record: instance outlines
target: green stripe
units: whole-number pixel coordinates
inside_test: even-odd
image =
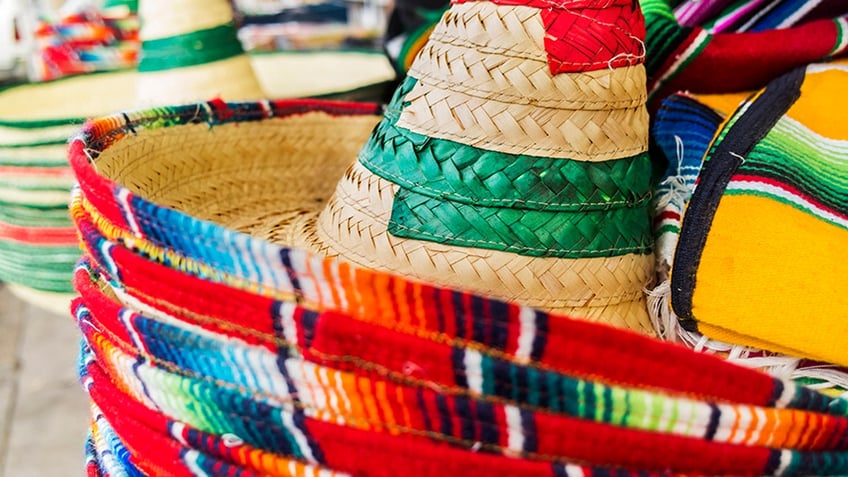
[[[395,98],[387,108],[384,120],[378,125],[359,155],[360,162],[376,175],[422,195],[475,205],[551,211],[581,211],[606,210],[624,207],[640,207],[648,203],[651,197],[651,160],[647,153],[610,161],[594,162],[510,154],[480,149],[453,141],[428,137],[397,126],[405,96],[415,85],[416,79],[407,77],[399,88]]]
[[[142,42],[138,72],[154,72],[199,65],[227,59],[244,53],[242,46],[238,39],[235,26],[232,22],[227,24],[182,35],[146,41]]]
[[[678,236],[680,230],[679,226],[671,225],[665,225],[657,229],[654,236],[658,236],[666,233],[670,233]]]
[[[605,257],[649,253],[653,243],[649,218],[651,164],[647,154],[612,161],[592,162],[545,158],[488,151],[451,141],[427,137],[396,126],[407,93],[417,81],[409,76],[398,90],[384,118],[360,154],[360,162],[375,174],[401,186],[395,196],[388,231],[396,236],[454,245],[500,250],[531,256],[571,258]]]

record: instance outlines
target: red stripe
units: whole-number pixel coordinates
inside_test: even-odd
[[[848,220],[848,214],[839,210],[835,209],[816,198],[798,189],[792,185],[784,182],[778,181],[772,178],[759,176],[741,175],[735,175],[731,178],[731,182],[762,183],[780,189],[809,203],[821,210],[831,214],[844,220]]]
[[[73,173],[69,167],[43,167],[21,166],[0,166],[0,175],[4,176],[15,175],[49,177],[55,177],[73,179]]]
[[[702,53],[677,75],[665,84],[657,98],[667,97],[666,92],[685,90],[695,93],[721,93],[752,90],[763,87],[771,80],[793,69],[827,57],[837,42],[838,32],[836,25],[831,19],[810,22],[797,27],[752,33],[731,33],[714,35]],[[668,71],[668,66],[701,30],[696,28],[675,53],[670,56],[666,65],[659,70],[658,77]]]
[[[504,6],[525,6],[540,9],[540,14],[546,33],[544,41],[551,73],[555,74],[595,70],[641,64],[644,59],[645,24],[641,11],[633,0],[567,0],[563,1],[545,0],[453,0],[453,3],[465,3],[473,1],[485,1]]]
[[[78,244],[78,238],[76,230],[72,227],[24,227],[0,222],[0,238],[31,244],[53,246],[72,246]]]

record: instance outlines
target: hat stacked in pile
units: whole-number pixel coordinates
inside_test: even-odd
[[[767,35],[782,35],[787,50],[782,58],[765,58],[776,73],[768,84],[751,84],[760,90],[740,91],[729,85],[703,83],[689,77],[693,85],[679,84],[688,91],[664,98],[652,123],[652,138],[658,153],[669,164],[657,192],[655,229],[661,282],[653,292],[653,312],[661,335],[756,366],[824,388],[848,389],[845,317],[848,311],[837,277],[848,210],[843,199],[848,192],[842,179],[848,171],[848,154],[844,145],[848,137],[840,125],[846,120],[843,88],[848,80],[844,58],[802,66],[817,59],[808,44],[832,44],[829,51],[838,57],[845,52],[845,16],[823,20],[822,16],[848,14],[848,4],[817,8],[818,2],[802,2],[804,6],[778,24],[792,28],[764,32],[752,27],[749,37],[765,39]],[[716,23],[741,23],[746,10],[737,5],[722,13],[715,13]],[[748,11],[750,21],[769,18],[774,23],[785,9]],[[683,4],[676,11],[707,22],[702,6]],[[715,38],[740,38],[738,33],[718,33]],[[735,61],[728,50],[715,56]],[[797,69],[790,63],[806,58]],[[665,18],[674,18],[666,4]]]
[[[91,397],[92,427],[87,465],[90,475],[443,475],[450,473],[503,476],[636,474],[744,475],[839,474],[848,471],[848,402],[624,329],[565,317],[519,303],[539,298],[492,289],[510,302],[467,290],[492,285],[444,270],[437,282],[458,284],[449,288],[414,279],[417,269],[382,271],[353,265],[351,249],[330,251],[332,258],[289,246],[288,239],[321,242],[321,223],[355,224],[340,206],[370,217],[356,233],[380,245],[394,242],[399,253],[415,239],[440,252],[424,255],[437,264],[452,256],[475,256],[485,264],[493,261],[490,249],[395,235],[393,229],[373,234],[388,219],[385,211],[418,193],[365,168],[373,164],[401,168],[413,179],[428,174],[433,187],[448,181],[457,187],[426,207],[441,217],[440,202],[462,206],[459,193],[483,190],[463,170],[482,171],[488,160],[536,164],[535,173],[500,182],[486,201],[472,202],[464,215],[476,224],[489,224],[472,215],[501,203],[488,217],[539,213],[524,203],[573,204],[561,212],[565,224],[580,224],[577,212],[614,215],[616,208],[577,207],[578,191],[552,193],[569,175],[555,166],[597,177],[604,161],[610,170],[630,157],[594,156],[596,149],[570,148],[582,159],[523,155],[531,148],[551,148],[517,133],[463,138],[475,131],[473,116],[457,114],[469,130],[452,143],[436,134],[451,123],[442,123],[431,133],[412,132],[416,98],[442,97],[450,105],[469,106],[482,84],[468,79],[465,99],[439,87],[438,67],[487,66],[494,73],[487,99],[512,113],[523,104],[531,117],[538,101],[551,125],[579,117],[575,104],[602,105],[585,113],[587,126],[601,116],[638,118],[644,95],[622,93],[625,113],[614,114],[596,95],[596,76],[638,74],[638,59],[612,49],[598,58],[606,67],[559,78],[547,55],[565,38],[595,32],[592,23],[620,25],[617,38],[593,37],[624,46],[639,41],[641,16],[631,2],[577,0],[561,6],[472,2],[453,4],[433,33],[444,40],[461,25],[483,20],[487,27],[453,36],[457,48],[435,43],[452,62],[430,61],[423,55],[381,120],[377,106],[309,101],[210,102],[129,112],[91,121],[70,145],[70,161],[79,183],[70,208],[86,254],[75,276],[74,316],[83,333],[81,381]],[[537,256],[499,249],[503,263],[525,259],[531,272]],[[568,94],[531,86],[586,80]],[[377,162],[386,143],[418,154],[395,154],[396,161]],[[465,63],[474,54],[463,41],[473,41],[490,58]],[[539,259],[572,266],[588,258],[554,256]],[[555,171],[555,179],[523,196],[521,187],[547,179]],[[615,321],[608,301],[594,319]],[[611,186],[594,197],[614,196],[619,189]],[[618,309],[636,309],[641,302],[633,298]],[[470,167],[455,153],[470,151]],[[497,144],[511,151],[481,152]],[[575,314],[592,306],[567,306]],[[619,244],[634,239],[620,231]],[[554,55],[572,65],[585,62]],[[514,60],[519,67],[497,69]],[[529,129],[528,117],[516,121]],[[363,143],[358,162],[349,167]]]
[[[67,205],[73,178],[67,163],[66,146],[68,140],[87,118],[119,111],[137,104],[149,106],[176,104],[219,96],[231,100],[336,92],[391,78],[393,73],[386,59],[378,55],[344,58],[330,65],[329,70],[359,64],[349,75],[330,74],[325,61],[314,77],[290,74],[291,70],[306,71],[315,59],[296,60],[284,55],[246,56],[237,39],[232,10],[227,1],[187,0],[149,1],[140,3],[142,21],[140,61],[136,69],[71,76],[53,81],[14,86],[0,91],[0,253],[0,280],[13,284],[13,290],[31,302],[54,309],[65,310],[72,291],[71,282],[73,266],[80,257],[77,238],[70,221]],[[111,2],[106,11],[132,7]]]

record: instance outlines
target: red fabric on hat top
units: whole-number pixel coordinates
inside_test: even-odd
[[[630,0],[566,0],[562,1],[538,0],[495,0],[490,3],[505,6],[524,6],[539,9],[546,33],[544,44],[552,74],[576,72],[637,65],[644,61],[645,21],[638,4]],[[453,0],[455,4],[477,0]]]

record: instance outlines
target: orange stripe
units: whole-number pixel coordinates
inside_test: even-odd
[[[399,386],[395,386],[395,392],[398,405],[402,412],[403,423],[403,427],[408,429],[412,428],[411,418],[408,407],[404,401],[404,397],[403,388]]]
[[[411,311],[409,306],[409,302],[405,297],[405,289],[408,281],[404,280],[393,280],[394,285],[393,290],[393,300],[397,305],[397,315],[396,322],[400,325],[401,329],[408,329],[412,327],[411,318]]]
[[[383,432],[384,430],[371,386],[371,381],[369,378],[361,377],[357,380],[362,392],[363,404],[368,414],[368,418],[374,425],[376,431]]]
[[[377,381],[375,384],[375,392],[378,403],[383,415],[383,420],[386,424],[390,433],[393,434],[398,434],[396,422],[392,411],[391,404],[387,398],[386,387],[386,382],[382,381]]]
[[[338,269],[341,283],[348,304],[346,310],[343,310],[355,315],[359,315],[363,313],[361,311],[362,303],[360,300],[360,296],[357,292],[355,281],[353,279],[356,272],[352,267],[345,262],[341,262]]]
[[[357,387],[357,380],[356,376],[350,373],[339,373],[348,399],[350,403],[350,419],[347,424],[352,427],[365,430],[371,430],[371,426],[367,418],[360,393]]]

